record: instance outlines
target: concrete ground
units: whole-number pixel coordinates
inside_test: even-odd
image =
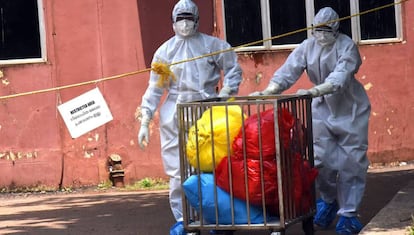
[[[360,233],[360,235],[400,235],[405,234],[410,235],[414,234],[414,180],[411,180],[407,185],[400,189],[388,204],[379,211],[363,229]],[[410,233],[407,231],[413,231]]]
[[[84,191],[67,194],[0,194],[0,234],[20,234],[41,235],[62,234],[85,235],[112,235],[116,234],[147,235],[167,235],[170,227],[174,222],[169,208],[167,191],[144,192],[124,192],[117,190],[112,190],[108,192],[96,191]],[[368,176],[367,189],[361,206],[360,219],[365,226],[364,231],[380,231],[384,234],[398,234],[390,231],[405,231],[407,225],[411,223],[410,218],[405,218],[407,214],[414,213],[414,190],[403,190],[410,186],[414,189],[414,164],[402,167],[382,168],[370,169]],[[303,234],[299,223],[285,231],[287,235]],[[328,231],[316,231],[316,235],[328,235],[335,234],[333,225]],[[401,217],[391,213],[389,206],[394,202],[393,213],[404,209],[406,213],[401,213]],[[252,234],[252,231],[236,231],[235,235]],[[271,234],[267,231],[258,231],[253,234]],[[388,225],[384,221],[390,221]],[[390,219],[395,219],[394,223]]]

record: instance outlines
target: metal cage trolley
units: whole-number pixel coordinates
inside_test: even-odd
[[[301,222],[304,234],[314,234],[313,221],[315,210],[315,192],[314,181],[318,173],[314,166],[311,106],[311,96],[287,95],[276,96],[215,98],[192,102],[177,104],[177,117],[179,128],[179,138],[183,212],[183,223],[187,233],[201,234],[205,231],[215,230],[238,231],[269,231],[269,234],[284,234],[291,225]]]

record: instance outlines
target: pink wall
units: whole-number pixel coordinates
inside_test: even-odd
[[[127,183],[145,177],[164,177],[160,155],[157,113],[151,128],[151,143],[145,151],[138,148],[136,142],[139,125],[133,118],[147,84],[148,72],[113,80],[64,90],[0,100],[0,169],[2,173],[0,186],[22,186],[47,185],[53,187],[66,186],[94,185],[108,178],[107,158],[112,152],[121,155]],[[4,74],[0,84],[0,96],[78,83],[144,69],[150,55],[168,36],[165,32],[172,35],[170,15],[152,21],[158,30],[139,20],[148,15],[147,9],[157,10],[161,4],[154,1],[123,0],[123,2],[99,0],[94,1],[76,0],[66,1],[44,0],[47,38],[48,62],[40,64],[0,66]],[[411,145],[414,141],[413,128],[410,117],[414,116],[414,109],[410,101],[414,100],[414,84],[411,79],[414,65],[414,16],[407,14],[414,9],[414,2],[405,2],[404,43],[360,46],[364,62],[357,77],[365,85],[370,84],[368,91],[372,104],[369,155],[372,162],[387,162],[414,159],[414,149]],[[61,104],[97,86],[101,89],[115,120],[76,139],[72,139],[56,108]],[[264,88],[276,68],[282,64],[290,51],[259,53],[240,53],[239,58],[244,72],[240,95]],[[211,3],[200,8],[202,31],[223,36],[221,13],[216,14],[217,28],[212,28],[213,12]],[[287,92],[295,92],[297,88],[311,85],[304,78],[300,83]],[[220,0],[216,0],[217,7],[221,6]]]
[[[123,158],[123,165],[126,171],[126,181],[151,176],[162,176],[163,172],[157,150],[150,155],[151,151],[143,152],[136,145],[138,125],[134,119],[134,113],[144,91],[148,74],[144,73],[93,85],[84,86],[58,91],[15,98],[1,101],[0,112],[0,157],[0,168],[5,174],[0,179],[0,185],[29,185],[44,184],[52,186],[74,186],[96,184],[108,178],[108,171],[106,165],[107,157],[112,153],[119,153]],[[78,83],[134,71],[145,69],[137,5],[135,0],[126,0],[121,2],[100,0],[94,1],[75,0],[67,1],[44,0],[47,38],[48,62],[43,64],[25,65],[17,65],[1,68],[4,74],[3,82],[0,88],[0,96]],[[96,87],[100,88],[111,110],[114,120],[108,124],[90,132],[76,139],[71,138],[56,108],[60,104]]]

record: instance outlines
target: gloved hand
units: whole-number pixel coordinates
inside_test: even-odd
[[[143,150],[149,142],[149,130],[148,126],[141,125],[141,127],[138,134],[138,141],[139,145]]]
[[[270,82],[268,86],[262,91],[257,91],[250,94],[248,95],[251,96],[258,96],[265,95],[263,96],[270,95],[280,94],[282,91],[278,83]]]
[[[304,89],[298,89],[296,93],[296,94],[301,95],[311,95],[311,94],[310,90]]]
[[[231,90],[229,87],[224,86],[220,91],[218,95],[218,97],[226,97],[230,96]]]
[[[150,120],[151,120],[150,115],[148,110],[144,110],[143,108],[142,112],[141,121],[141,126],[138,135],[138,143],[141,148],[144,149],[149,142],[149,128],[148,128]]]
[[[329,82],[325,82],[312,88],[308,90],[303,89],[299,89],[297,92],[297,94],[302,95],[307,95],[309,94],[313,96],[311,97],[317,97],[332,93],[334,90],[334,86]]]

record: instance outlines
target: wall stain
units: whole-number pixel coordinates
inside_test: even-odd
[[[264,55],[261,53],[253,53],[250,55],[251,59],[255,62],[254,63],[255,68],[257,68],[259,64],[263,64],[264,62]]]

